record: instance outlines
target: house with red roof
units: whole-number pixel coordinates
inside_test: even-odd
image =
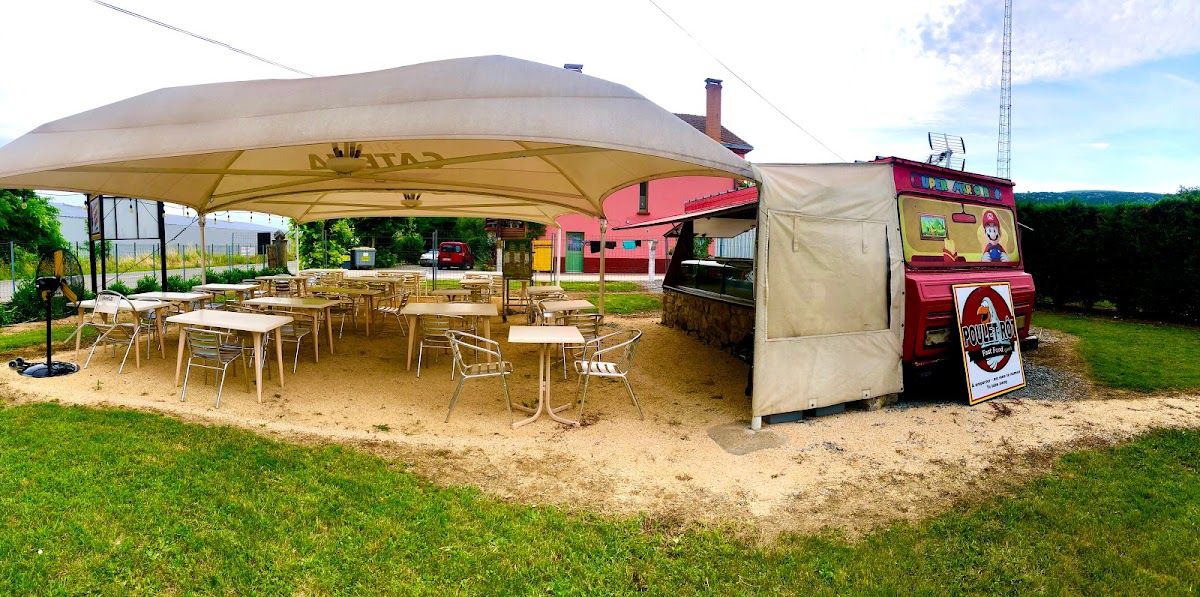
[[[600,220],[581,215],[569,215],[558,218],[559,227],[548,227],[542,241],[558,242],[560,228],[562,245],[553,252],[560,256],[559,271],[566,273],[594,273],[599,271],[600,250],[605,251],[606,273],[647,273],[649,266],[651,244],[654,248],[655,272],[665,272],[669,257],[662,242],[664,235],[673,225],[667,224],[626,231],[614,231],[613,228],[681,214],[687,202],[733,191],[744,185],[743,181],[726,178],[706,177],[678,177],[645,182],[617,191],[605,201],[604,208],[609,227],[606,237],[606,247],[600,246]],[[722,124],[721,105],[722,81],[708,77],[705,81],[706,97],[706,111],[705,115],[675,114],[681,119],[720,143],[740,157],[745,157],[754,147]],[[580,70],[579,65],[567,65],[574,70]]]

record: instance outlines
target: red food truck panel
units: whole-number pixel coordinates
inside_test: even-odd
[[[905,265],[905,310],[904,363],[920,366],[943,360],[952,355],[957,343],[952,286],[958,284],[988,282],[1009,282],[1022,340],[1028,337],[1034,298],[1033,278],[1023,271],[1012,184],[1007,180],[952,170],[896,158],[883,160],[893,164]]]

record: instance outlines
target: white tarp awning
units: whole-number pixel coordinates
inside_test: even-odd
[[[892,165],[885,163],[822,165],[756,165],[756,179],[761,181],[757,238],[755,338],[752,414],[756,417],[821,407],[903,391],[902,356],[904,293],[903,255]]]
[[[693,226],[694,235],[715,238],[732,238],[744,233],[756,226],[756,219],[752,218],[701,218],[694,221]]]
[[[625,86],[560,68],[502,56],[491,56],[440,61],[360,74],[302,79],[244,81],[161,89],[45,124],[0,148],[0,188],[50,189],[161,200],[203,211],[250,210],[286,216],[301,222],[344,217],[389,216],[460,216],[508,218],[550,223],[559,215],[575,212],[601,218],[603,200],[618,189],[646,180],[678,176],[754,177],[749,164],[677,117]],[[358,149],[357,170],[342,174],[329,167],[336,143],[340,151]],[[403,193],[420,194],[420,201],[405,205]]]

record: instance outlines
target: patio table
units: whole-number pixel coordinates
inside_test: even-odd
[[[564,291],[559,285],[551,285],[549,286],[531,286],[526,289],[525,292],[528,296],[533,297],[541,296],[550,294],[563,293]]]
[[[205,308],[206,303],[213,298],[211,294],[200,292],[178,292],[152,291],[128,295],[128,298],[135,299],[166,301],[173,304],[179,305],[183,311],[191,311],[191,304],[198,301],[201,309]]]
[[[314,293],[340,294],[350,296],[359,296],[364,297],[367,302],[366,335],[370,337],[372,317],[375,312],[375,300],[383,291],[371,289],[334,286],[313,286],[309,288],[309,292]]]
[[[152,311],[156,313],[154,318],[159,341],[160,354],[165,358],[165,351],[163,339],[163,311],[170,307],[170,303],[156,300],[129,300],[120,302],[119,309],[126,311],[131,310],[139,316],[144,312]],[[95,308],[95,300],[89,299],[74,304],[77,309],[77,326],[74,333],[76,341],[76,352],[75,359],[78,360],[81,343],[85,312]],[[140,353],[135,349],[135,366],[140,368]]]
[[[453,300],[455,297],[464,296],[469,296],[471,291],[465,288],[443,288],[431,291],[428,295],[435,297],[445,297],[449,300]]]
[[[550,361],[551,347],[566,344],[582,344],[584,340],[578,328],[571,326],[511,326],[508,341],[512,343],[537,344],[539,348],[539,384],[538,403],[535,410],[518,404],[512,405],[516,408],[532,413],[532,417],[513,423],[514,429],[537,420],[543,411],[553,420],[570,425],[579,426],[579,422],[559,417],[556,413],[572,406],[571,402],[555,408],[550,403]]]
[[[356,276],[348,279],[357,282],[364,282],[370,285],[372,284],[377,285],[381,284],[386,285],[386,290],[385,294],[388,296],[396,296],[400,294],[400,290],[405,281],[403,277],[399,276],[373,275],[365,275],[361,276]]]
[[[339,301],[321,298],[267,297],[261,297],[245,301],[244,304],[265,307],[279,307],[312,311],[319,316],[314,318],[313,342],[314,354],[314,361],[319,363],[319,329],[323,319],[326,323],[327,340],[329,351],[332,355],[334,351],[330,307],[337,305]]]
[[[596,309],[596,306],[589,301],[580,299],[573,300],[559,300],[543,301],[539,304],[542,310],[549,313],[571,313],[582,310]]]
[[[211,283],[195,286],[191,289],[194,291],[206,292],[224,296],[230,293],[234,293],[239,295],[239,300],[244,300],[252,297],[253,292],[260,288],[259,284],[253,283],[226,284],[222,283]]]
[[[180,328],[176,370],[175,386],[178,387],[186,341],[186,326],[227,329],[252,333],[254,346],[255,370],[258,403],[262,401],[262,378],[263,358],[262,335],[275,331],[275,344],[279,375],[279,385],[283,387],[283,372],[282,341],[280,328],[293,321],[293,317],[287,316],[210,310],[206,309],[180,314],[167,318],[168,322],[179,324]]]
[[[301,297],[305,296],[307,287],[307,282],[314,276],[306,275],[300,275],[281,274],[277,275],[259,276],[253,279],[265,282],[272,282],[278,280],[284,280],[288,281],[290,285],[296,287],[299,291]],[[273,288],[269,288],[267,292],[273,292]]]
[[[446,315],[451,316],[474,317],[481,323],[483,337],[490,339],[490,319],[499,313],[494,303],[409,303],[399,313],[407,318],[409,328],[408,333],[407,370],[411,370],[411,362],[414,350],[417,323],[419,315]]]

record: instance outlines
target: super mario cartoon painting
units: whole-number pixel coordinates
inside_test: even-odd
[[[993,210],[988,210],[983,214],[982,225],[984,234],[987,239],[987,244],[984,246],[981,257],[981,261],[986,262],[1007,262],[1011,261],[1009,256],[1000,243],[1001,235],[1001,229],[999,220]]]

